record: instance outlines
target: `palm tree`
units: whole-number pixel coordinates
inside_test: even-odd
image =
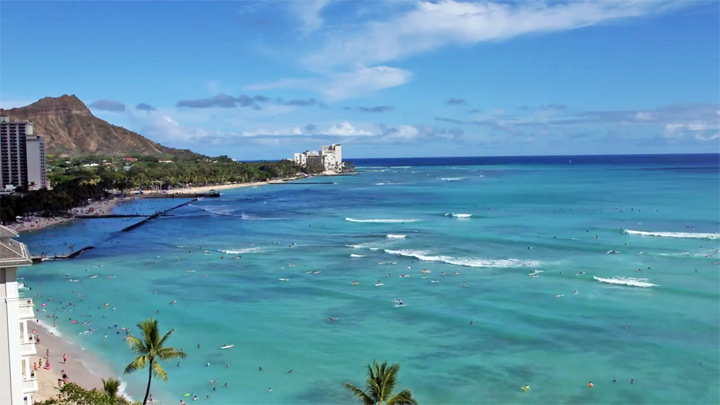
[[[103,390],[109,398],[114,399],[116,398],[118,390],[119,390],[120,382],[118,379],[110,378],[107,380],[102,379],[103,385]]]
[[[404,390],[393,396],[393,391],[397,381],[397,376],[400,364],[396,363],[389,367],[387,365],[387,361],[383,361],[382,365],[379,365],[376,360],[373,360],[373,365],[368,364],[368,375],[366,392],[353,385],[346,382],[344,386],[352,392],[356,398],[360,400],[365,405],[417,405],[417,403],[413,398],[410,390]]]
[[[127,365],[124,371],[127,374],[146,367],[147,365],[149,371],[147,388],[143,403],[145,405],[147,401],[150,391],[151,382],[153,374],[162,380],[167,382],[167,374],[158,362],[158,360],[164,360],[176,358],[185,358],[187,354],[172,347],[163,347],[169,337],[175,332],[173,328],[161,338],[158,329],[157,321],[152,318],[149,320],[144,320],[137,325],[142,331],[143,339],[141,340],[133,336],[128,336],[126,339],[133,352],[141,354],[134,361]]]

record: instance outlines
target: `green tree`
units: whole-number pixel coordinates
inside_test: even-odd
[[[128,336],[126,339],[133,352],[140,354],[137,358],[127,365],[124,371],[127,374],[148,367],[148,383],[143,403],[145,405],[149,396],[152,378],[153,374],[163,381],[167,381],[167,375],[165,371],[159,363],[159,360],[165,360],[177,358],[185,358],[187,354],[172,347],[165,347],[164,345],[170,336],[175,332],[173,328],[161,338],[158,328],[158,322],[152,318],[151,319],[142,321],[137,325],[142,332],[142,340],[134,336]]]
[[[120,383],[119,379],[109,378],[108,380],[102,379],[104,392],[108,395],[109,398],[113,398],[117,397],[117,393],[119,389]]]
[[[45,401],[38,403],[42,405],[120,405],[139,404],[136,402],[131,402],[121,397],[109,397],[106,392],[95,389],[89,390],[85,389],[74,383],[63,384],[59,391],[58,395]]]
[[[393,392],[397,382],[397,376],[399,369],[399,365],[397,362],[388,368],[386,360],[380,366],[375,359],[372,366],[368,364],[368,374],[366,392],[347,382],[343,385],[355,395],[364,405],[417,405],[417,403],[413,398],[410,390],[404,390],[393,396]]]

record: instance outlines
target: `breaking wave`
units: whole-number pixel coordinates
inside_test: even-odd
[[[365,255],[355,254],[350,254],[350,257],[353,258],[360,258],[365,257]]]
[[[200,205],[189,204],[190,206],[201,209],[212,214],[218,215],[229,216],[233,216],[234,208],[228,206],[224,206]]]
[[[423,261],[441,262],[454,265],[470,267],[486,267],[501,268],[524,267],[537,267],[542,265],[541,261],[513,259],[488,259],[466,258],[458,258],[444,255],[436,256],[430,255],[429,252],[420,250],[389,250],[387,249],[383,251],[389,254],[401,256],[413,257]]]
[[[472,214],[464,213],[456,213],[450,212],[452,213],[445,213],[444,215],[448,217],[461,218],[468,218],[472,217]]]
[[[256,247],[254,248],[248,248],[233,250],[219,250],[217,251],[223,253],[228,254],[240,254],[255,253],[259,253],[264,251],[264,249],[262,248]]]
[[[466,179],[463,177],[444,177],[440,179],[447,182],[449,182],[460,181]]]
[[[622,285],[636,287],[647,288],[657,286],[656,284],[650,283],[645,279],[641,279],[626,277],[602,278],[594,276],[592,277],[599,282],[617,285]]]
[[[622,231],[627,234],[635,235],[648,236],[662,237],[675,238],[687,238],[710,239],[716,239],[720,238],[720,234],[716,233],[697,233],[675,232],[650,232],[646,231],[630,230],[626,229]]]
[[[388,234],[387,233],[386,238],[391,239],[405,239],[406,237],[406,235],[402,234]]]
[[[355,219],[347,217],[345,220],[350,222],[363,223],[407,223],[420,221],[417,219]]]

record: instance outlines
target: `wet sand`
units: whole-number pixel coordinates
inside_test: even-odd
[[[38,383],[39,391],[32,396],[34,401],[43,401],[58,395],[59,381],[62,376],[62,369],[69,376],[69,381],[77,384],[86,389],[96,388],[102,390],[102,378],[115,377],[108,367],[78,345],[70,342],[62,336],[56,336],[52,331],[41,324],[34,322],[29,322],[28,327],[35,330],[40,339],[40,343],[36,344],[37,354],[31,358],[33,362],[43,361],[43,368],[39,368],[36,372]],[[44,365],[47,359],[46,354],[49,348],[50,370],[45,370]],[[63,354],[67,354],[67,362],[63,362]]]

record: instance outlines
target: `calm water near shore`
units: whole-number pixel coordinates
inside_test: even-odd
[[[20,270],[39,307],[38,318],[52,324],[49,315],[58,314],[57,330],[105,360],[119,375],[133,357],[123,340],[125,326],[134,331],[139,320],[155,316],[162,330],[177,329],[168,343],[189,353],[186,360],[164,363],[170,382],[153,382],[155,401],[173,405],[195,393],[203,403],[352,403],[341,382],[363,383],[366,362],[375,358],[401,363],[400,388],[411,388],[420,403],[717,403],[720,399],[720,253],[720,158],[717,154],[631,157],[479,158],[356,160],[359,176],[331,178],[333,185],[275,185],[224,191],[221,198],[197,201],[124,234],[118,231],[139,218],[86,220],[22,236],[33,254],[60,252],[91,245],[97,248],[72,261],[49,262]],[[180,203],[161,199],[122,204],[114,212],[154,212]],[[147,373],[123,376],[134,399],[143,398]]]

